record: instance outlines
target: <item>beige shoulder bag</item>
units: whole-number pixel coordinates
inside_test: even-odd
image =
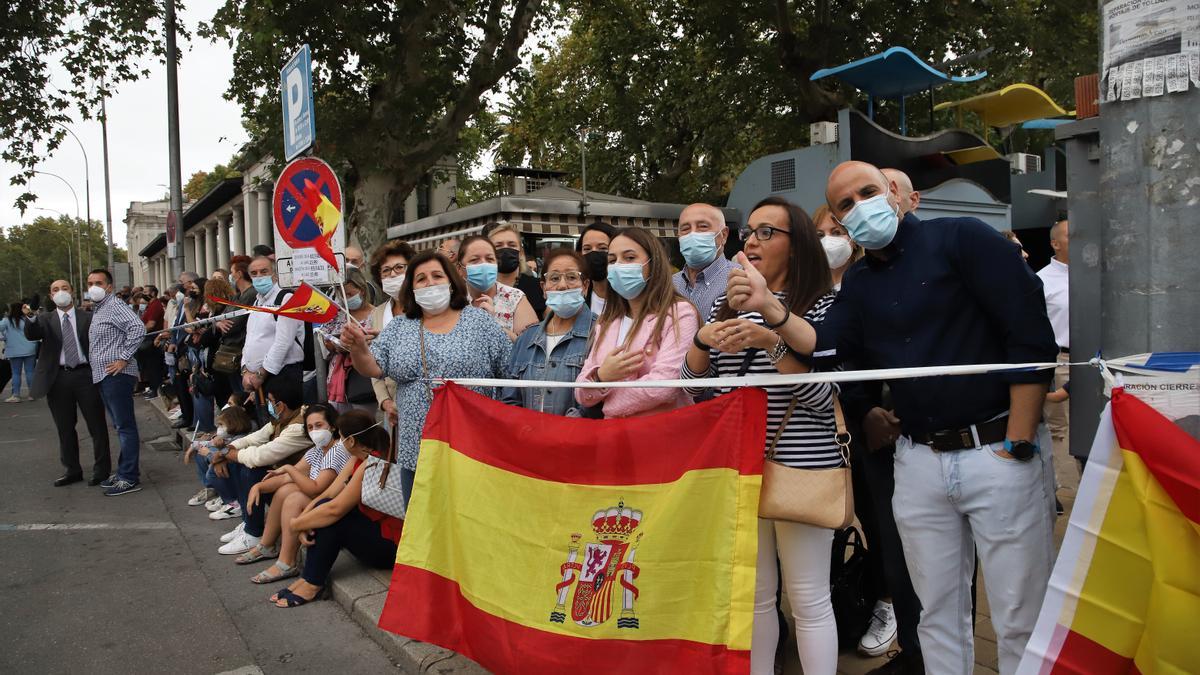
[[[840,402],[835,391],[833,401],[837,434],[836,438],[845,466],[828,469],[809,469],[788,467],[774,459],[777,445],[797,405],[797,401],[794,397],[769,446],[764,464],[759,510],[759,518],[796,522],[832,529],[845,529],[854,519],[854,508],[849,449],[851,437],[847,430]]]

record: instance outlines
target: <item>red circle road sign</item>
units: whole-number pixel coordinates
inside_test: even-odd
[[[273,201],[273,216],[275,227],[287,245],[293,248],[312,248],[324,235],[322,224],[318,219],[317,212],[324,196],[340,214],[343,202],[340,184],[332,169],[326,162],[314,157],[302,157],[291,162],[284,169],[276,182]]]

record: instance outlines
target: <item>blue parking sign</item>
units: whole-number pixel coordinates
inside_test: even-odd
[[[302,153],[312,146],[315,140],[315,118],[313,106],[311,71],[311,60],[309,46],[304,43],[281,70],[281,94],[282,100],[285,161],[289,161]]]

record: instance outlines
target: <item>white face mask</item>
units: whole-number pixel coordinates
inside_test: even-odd
[[[821,238],[821,242],[827,256],[828,262],[831,269],[837,269],[843,266],[850,258],[852,254],[852,246],[849,240],[843,237],[834,235],[827,235]]]
[[[87,291],[87,296],[92,302],[97,303],[103,300],[107,296],[107,292],[100,286],[90,286]]]
[[[417,304],[426,312],[432,315],[437,315],[443,312],[448,308],[451,298],[450,284],[446,283],[415,289],[414,294]]]
[[[63,290],[59,290],[53,294],[52,299],[56,306],[63,308],[69,307],[72,303],[73,299],[70,292]]]
[[[397,276],[382,279],[382,288],[385,294],[391,297],[396,298],[399,294],[405,280],[405,275],[402,274]]]
[[[316,447],[323,448],[331,442],[332,438],[332,432],[327,429],[316,429],[309,432],[309,436]]]
[[[216,436],[223,438],[228,437],[228,432],[226,426],[218,426],[216,430]]]

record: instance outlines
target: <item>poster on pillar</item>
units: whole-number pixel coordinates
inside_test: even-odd
[[[303,157],[293,161],[284,168],[275,184],[272,213],[275,227],[275,249],[280,286],[294,287],[305,281],[313,286],[334,284],[341,282],[344,265],[345,229],[343,225],[343,199],[339,181],[329,165],[316,157]]]

